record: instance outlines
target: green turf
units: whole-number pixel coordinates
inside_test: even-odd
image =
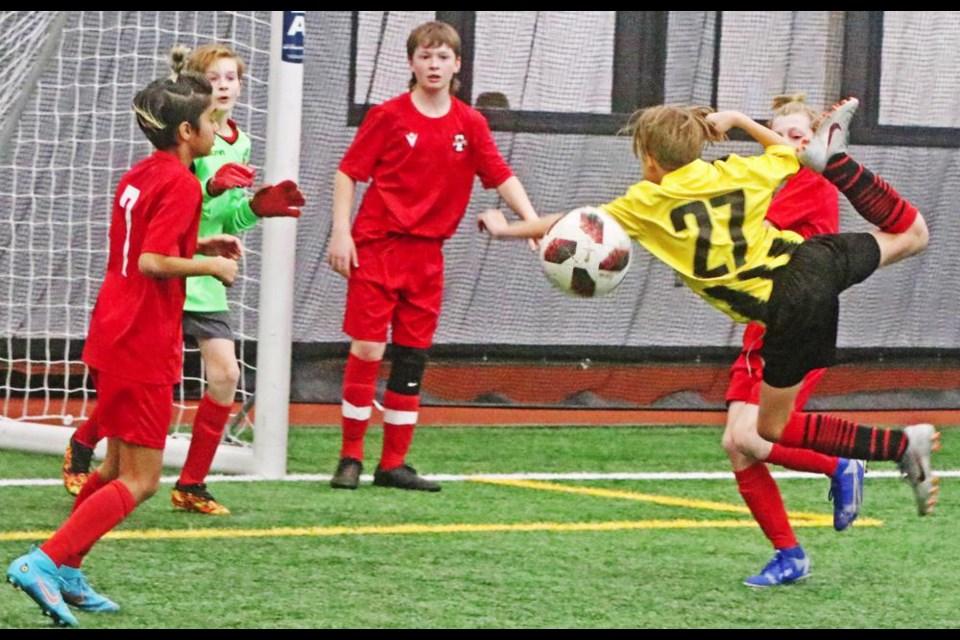
[[[438,533],[185,540],[106,540],[96,547],[85,565],[94,585],[120,603],[124,611],[115,615],[78,614],[83,628],[403,627],[960,627],[954,583],[960,506],[952,478],[943,480],[943,496],[935,517],[917,518],[909,489],[902,481],[867,477],[865,516],[885,521],[882,527],[857,527],[840,535],[829,528],[801,528],[796,532],[813,560],[814,573],[804,584],[764,591],[750,591],[739,583],[769,559],[769,546],[758,529],[677,529],[563,532]],[[596,523],[658,519],[745,520],[745,515],[616,499],[469,483],[446,483],[440,494],[418,494],[363,486],[355,492],[333,491],[323,483],[223,483],[211,487],[217,497],[235,511],[229,518],[212,518],[172,511],[168,485],[123,523],[119,530],[252,529],[413,524]],[[448,473],[671,471],[725,471],[726,467],[715,428],[419,429],[410,459],[425,472]],[[69,513],[71,501],[61,487],[0,488],[0,532],[55,529]],[[731,480],[657,482],[592,481],[561,484],[741,504]],[[340,434],[330,429],[295,429],[290,436],[290,473],[330,473],[335,463]],[[58,477],[60,457],[1,452],[0,478]],[[830,514],[826,480],[793,480],[780,483],[789,509]],[[6,587],[0,600],[0,628],[34,628],[48,624],[32,601]],[[944,451],[934,459],[940,468],[960,469],[960,430],[944,432]],[[2,564],[27,550],[26,541],[0,541]],[[376,430],[367,446],[373,460],[380,446]]]

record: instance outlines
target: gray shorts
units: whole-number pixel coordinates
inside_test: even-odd
[[[184,311],[182,322],[184,338],[191,338],[196,341],[219,338],[234,341],[234,335],[230,325],[228,312],[194,312]]]

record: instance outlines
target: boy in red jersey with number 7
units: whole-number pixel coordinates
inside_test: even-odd
[[[93,312],[83,355],[96,383],[101,434],[108,438],[107,455],[101,467],[89,476],[76,500],[72,514],[50,539],[9,564],[7,580],[30,596],[57,624],[75,626],[79,623],[67,605],[91,612],[117,611],[120,607],[91,588],[79,566],[95,543],[156,492],[161,472],[163,450],[172,415],[172,386],[180,380],[183,354],[181,325],[186,276],[213,276],[226,285],[233,284],[242,247],[237,237],[220,234],[197,240],[202,200],[200,184],[190,169],[194,160],[209,153],[213,145],[217,111],[207,79],[185,73],[174,79],[155,80],[136,95],[133,105],[139,127],[157,150],[135,165],[121,179],[113,201],[109,256],[105,278]],[[195,250],[211,256],[207,261],[192,260]]]
[[[479,176],[484,188],[494,188],[510,208],[526,221],[538,218],[523,187],[499,153],[484,116],[454,96],[460,64],[460,39],[455,29],[443,22],[429,22],[414,28],[407,41],[408,62],[412,73],[410,91],[371,109],[341,163],[334,180],[333,223],[328,252],[328,263],[349,281],[343,329],[353,339],[344,376],[342,410],[343,439],[340,460],[330,485],[338,489],[356,489],[362,468],[364,436],[372,413],[378,370],[392,326],[392,364],[384,401],[384,439],[381,460],[374,474],[374,485],[412,490],[439,491],[440,486],[419,476],[405,461],[418,417],[421,379],[437,325],[443,294],[443,242],[455,232],[468,204],[475,176]],[[357,182],[373,181],[364,197],[351,232],[350,219]]]

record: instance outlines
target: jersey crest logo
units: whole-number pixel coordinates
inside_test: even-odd
[[[409,132],[405,137],[410,147],[413,148],[416,143],[418,138],[418,134],[413,132]]]
[[[464,134],[455,134],[453,141],[453,147],[457,153],[461,153],[465,150],[467,146],[467,142],[466,138]]]

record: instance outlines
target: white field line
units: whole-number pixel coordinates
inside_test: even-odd
[[[466,482],[484,479],[511,480],[570,481],[642,481],[733,480],[733,474],[729,472],[655,472],[633,473],[595,473],[585,472],[567,473],[527,472],[506,474],[426,474],[425,478],[439,482]],[[207,481],[212,483],[280,481],[285,482],[328,482],[332,477],[328,474],[290,474],[279,480],[247,475],[209,475]],[[63,485],[60,478],[24,479],[0,479],[0,488],[9,487],[42,487]],[[823,475],[800,472],[783,471],[771,473],[775,479],[822,479]],[[898,471],[868,471],[866,477],[872,479],[881,478],[888,479],[901,477]],[[960,470],[935,470],[935,474],[943,478],[953,478],[960,477]],[[178,476],[168,476],[161,479],[162,484],[173,484],[178,480]],[[365,475],[360,478],[365,482],[372,482],[372,475]]]

